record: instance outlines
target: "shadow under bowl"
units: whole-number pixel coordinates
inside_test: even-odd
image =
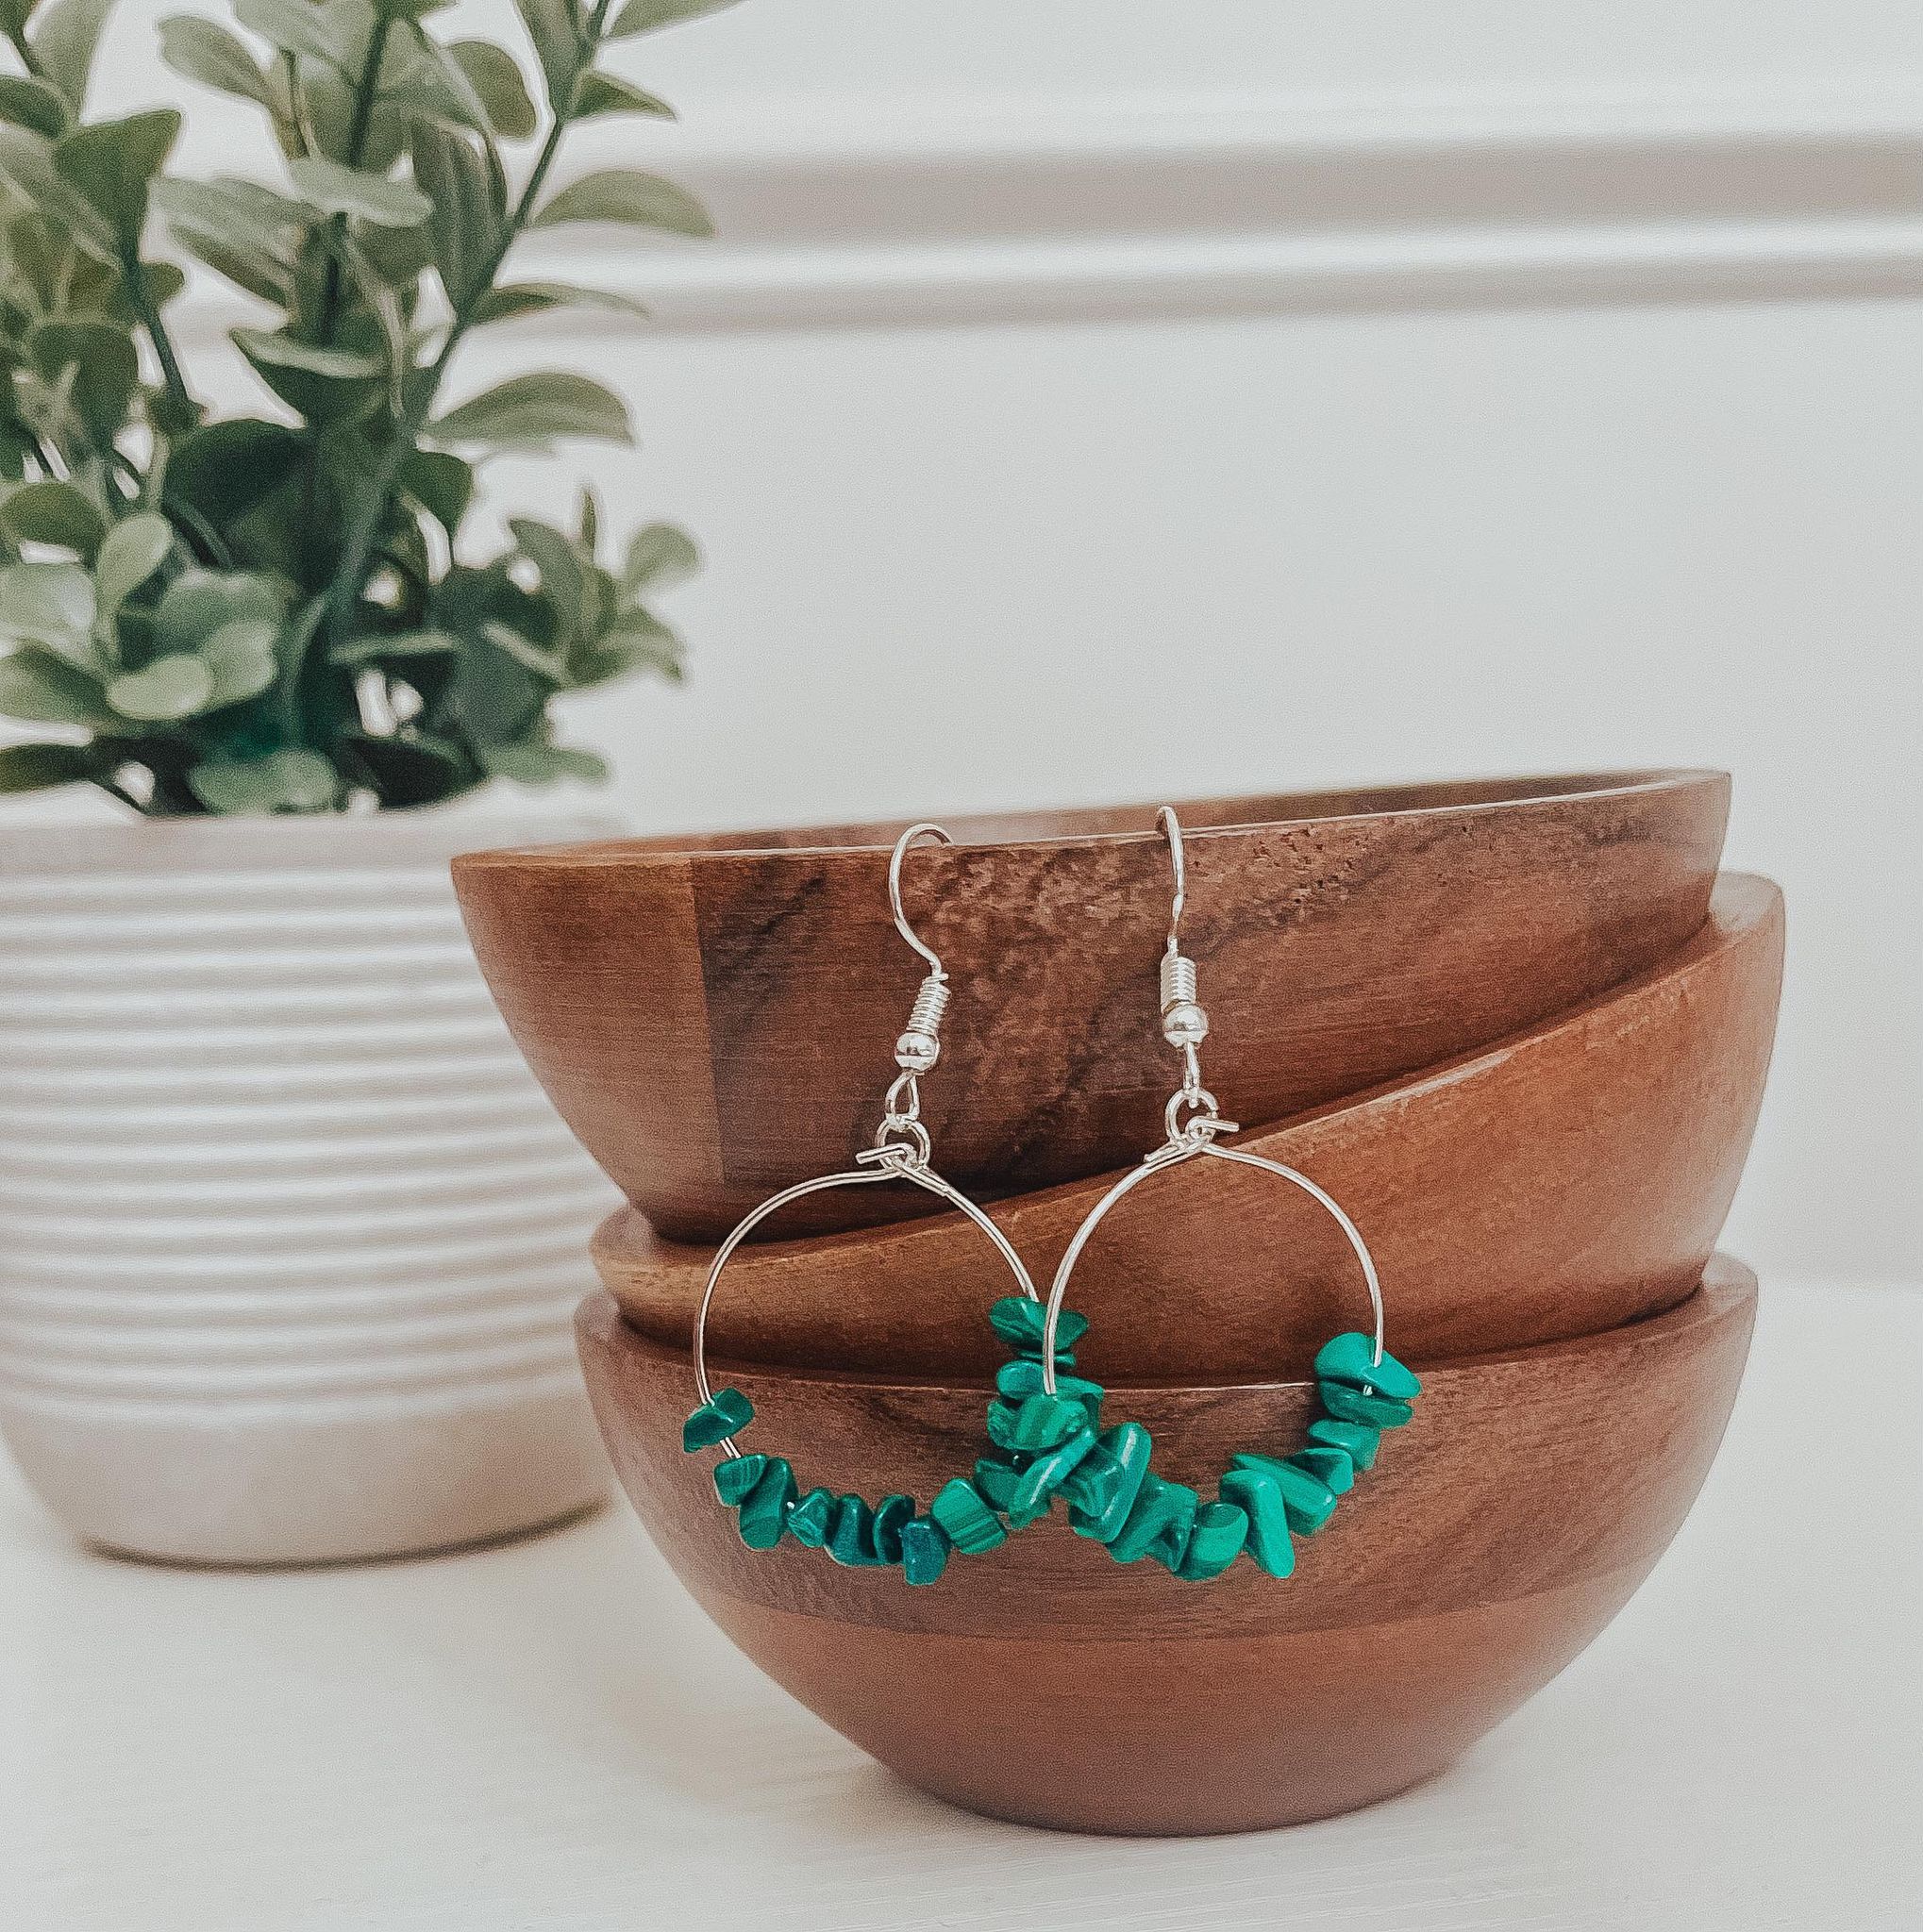
[[[1182,802],[1191,875],[1183,946],[1196,959],[1212,1028],[1207,1068],[1228,1116],[1272,1122],[1462,1054],[1593,997],[1673,954],[1701,925],[1722,843],[1729,781],[1718,773],[1678,770]],[[453,867],[468,930],[499,1008],[549,1096],[590,1152],[655,1226],[677,1241],[716,1241],[770,1192],[846,1163],[871,1139],[922,967],[894,929],[884,882],[893,824],[468,854]],[[950,1179],[985,1198],[1045,1187],[1129,1163],[1158,1124],[1175,1062],[1160,1037],[1156,969],[1171,902],[1167,850],[1145,807],[948,822],[958,845],[916,847],[904,869],[908,911],[952,977],[940,1064],[922,1083],[924,1115]],[[906,1190],[862,1189],[812,1197],[791,1225],[817,1231],[926,1212],[928,1198]]]
[[[1610,1328],[1672,1305],[1693,1291],[1727,1216],[1755,1125],[1773,1040],[1782,962],[1782,899],[1766,880],[1724,874],[1701,930],[1660,966],[1576,1010],[1481,1051],[1230,1143],[1303,1170],[1342,1202],[1367,1238],[1381,1275],[1393,1346],[1424,1359],[1528,1344]],[[1266,1174],[1207,1159],[1149,1181],[1117,1207],[1080,1257],[1066,1301],[1094,1322],[1079,1361],[1097,1379],[1260,1380],[1300,1373],[1329,1334],[1368,1325],[1358,1265],[1335,1224],[1301,1192]],[[711,1308],[710,1347],[731,1359],[870,1372],[988,1376],[1005,1357],[985,1313],[1016,1284],[990,1242],[955,1212],[899,1225],[745,1245],[731,1259]],[[669,1346],[687,1346],[713,1249],[665,1242],[630,1208],[604,1223],[594,1247],[599,1274],[632,1325]],[[1105,1175],[997,1202],[990,1210],[1045,1291],[1067,1241],[1115,1176]]]
[[[682,1580],[733,1641],[770,1676],[853,1742],[923,1790],[967,1808],[1031,1824],[1110,1833],[1199,1834],[1262,1828],[1347,1811],[1431,1776],[1565,1667],[1633,1592],[1674,1536],[1708,1472],[1733,1401],[1754,1317],[1755,1278],[1718,1257],[1697,1292],[1667,1313],[1600,1335],[1423,1367],[1424,1396],[1320,1536],[1300,1542],[1296,1575],[1277,1582],[1244,1560],[1212,1584],[1183,1583],[1149,1561],[1122,1567],[1053,1517],[980,1557],[954,1557],[939,1584],[912,1590],[895,1570],[846,1570],[788,1541],[771,1553],[746,1550],[710,1486],[711,1453],[683,1455],[677,1431],[694,1396],[689,1358],[627,1329],[606,1295],[584,1303],[578,1329],[591,1394],[618,1474],[644,1524]],[[725,1373],[757,1406],[751,1446],[789,1456],[802,1483],[926,1498],[984,1451],[984,1389],[746,1369]],[[1139,1418],[1154,1432],[1159,1470],[1209,1488],[1235,1450],[1295,1447],[1313,1408],[1305,1384],[1111,1388],[1105,1419]]]

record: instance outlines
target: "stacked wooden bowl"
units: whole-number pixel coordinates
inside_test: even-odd
[[[919,966],[894,931],[884,884],[895,824],[474,855],[455,866],[471,936],[504,1015],[557,1107],[632,1203],[602,1227],[594,1256],[607,1291],[581,1310],[582,1355],[604,1434],[633,1502],[684,1581],[749,1656],[841,1731],[922,1787],[980,1810],[1040,1824],[1129,1833],[1238,1830],[1346,1810],[1430,1775],[1563,1667],[1625,1601],[1673,1535],[1714,1455],[1747,1345],[1755,1282],[1713,1251],[1753,1131],[1774,1027],[1783,925],[1774,887],[1717,871],[1728,795],[1721,774],[1672,771],[1187,804],[1190,951],[1212,1021],[1206,1072],[1244,1146],[1308,1172],[1367,1234],[1382,1274],[1391,1348],[1425,1376],[1415,1419],[1285,1583],[1245,1564],[1200,1587],[1147,1563],[1120,1567],[1051,1519],[924,1590],[792,1545],[748,1552],[677,1434],[694,1398],[689,1337],[714,1242],[769,1192],[848,1162],[870,1140]],[[949,824],[955,846],[915,848],[905,874],[910,911],[950,972],[956,993],[923,1103],[940,1170],[984,1203],[1043,1284],[1088,1208],[1160,1135],[1175,1062],[1160,1038],[1155,964],[1169,913],[1167,854],[1149,808]],[[991,1245],[911,1188],[883,1186],[814,1197],[735,1257],[712,1310],[710,1360],[757,1404],[756,1441],[829,1488],[929,1494],[980,1454],[986,1386],[1004,1356],[985,1314],[1010,1282]],[[1235,1448],[1300,1432],[1314,1347],[1368,1312],[1346,1244],[1310,1201],[1258,1172],[1210,1161],[1150,1183],[1113,1212],[1077,1273],[1073,1300],[1094,1322],[1078,1367],[1111,1391],[1105,1420],[1145,1421],[1172,1476],[1202,1480]]]

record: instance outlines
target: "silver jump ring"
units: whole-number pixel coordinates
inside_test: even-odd
[[[1203,1155],[1256,1168],[1293,1183],[1320,1204],[1340,1226],[1363,1272],[1373,1317],[1373,1362],[1380,1366],[1384,1353],[1384,1307],[1377,1270],[1366,1242],[1352,1220],[1331,1195],[1297,1170],[1245,1150],[1218,1145],[1208,1133],[1199,1139],[1177,1141],[1172,1126],[1170,1142],[1151,1153],[1112,1186],[1081,1223],[1058,1265],[1047,1300],[1040,1349],[1043,1388],[1047,1394],[1056,1393],[1056,1335],[1064,1294],[1075,1267],[1093,1232],[1112,1207],[1144,1179]]]
[[[706,1364],[706,1329],[711,1307],[721,1274],[740,1245],[756,1227],[784,1206],[819,1191],[899,1178],[926,1190],[962,1212],[989,1238],[1009,1267],[1025,1297],[1039,1304],[1040,1296],[1018,1253],[999,1227],[968,1197],[924,1165],[885,1158],[895,1150],[878,1148],[875,1163],[815,1177],[784,1190],[751,1210],[717,1249],[707,1276],[694,1323],[693,1341],[694,1378],[701,1405],[714,1400]],[[730,1436],[719,1443],[727,1458],[736,1458],[742,1454]]]

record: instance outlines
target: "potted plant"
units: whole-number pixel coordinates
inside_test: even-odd
[[[581,1287],[579,1247],[607,1191],[536,1096],[474,973],[443,874],[461,845],[537,835],[554,817],[477,829],[421,810],[490,784],[601,776],[594,755],[556,741],[553,699],[637,671],[678,675],[681,646],[650,600],[695,559],[679,530],[651,524],[613,557],[592,493],[566,523],[521,516],[495,555],[479,555],[466,520],[486,454],[630,433],[623,401],[582,374],[528,372],[456,400],[459,350],[472,332],[606,295],[507,275],[527,231],[584,220],[706,234],[700,206],[664,179],[626,170],[551,179],[568,130],[593,117],[670,111],[602,63],[609,45],[714,8],[718,0],[520,0],[531,60],[488,39],[443,39],[427,19],[442,0],[236,0],[239,32],[196,16],[164,22],[160,51],[176,73],[258,104],[280,154],[275,180],[166,175],[181,118],[172,108],[90,122],[84,97],[108,0],[0,0],[0,28],[17,58],[0,97],[0,714],[40,729],[0,749],[0,792],[86,783],[112,794],[137,823],[0,834],[0,1012],[11,1035],[0,1086],[0,1424],[42,1496],[85,1536],[182,1559],[296,1560],[421,1548],[549,1521],[597,1494],[601,1471],[571,1364],[563,1315]],[[258,409],[217,417],[201,402],[168,323],[188,276],[150,242],[157,230],[258,306],[232,340],[260,386]]]

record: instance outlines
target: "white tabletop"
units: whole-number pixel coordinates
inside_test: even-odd
[[[1462,1932],[1504,1927],[1846,1931],[1923,1925],[1923,1289],[1767,1288],[1755,1352],[1722,1457],[1675,1548],[1618,1622],[1556,1683],[1431,1786],[1346,1820],[1232,1840],[1128,1841],[1056,1836],[969,1818],[898,1784],[758,1675],[687,1601],[623,1504],[548,1537],[455,1558],[306,1574],[209,1574],[109,1560],[75,1550],[9,1475],[0,1481],[0,1924],[26,1932],[229,1932],[623,1928],[965,1928]]]

